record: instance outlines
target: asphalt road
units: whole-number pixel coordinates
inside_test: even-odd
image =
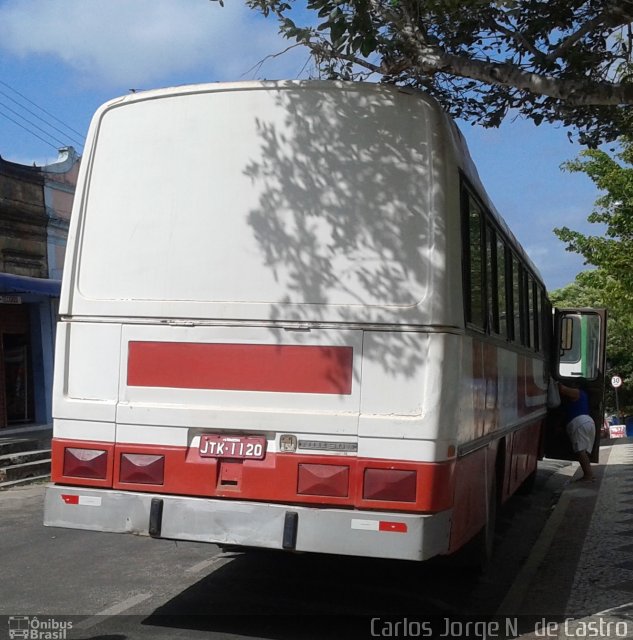
[[[13,626],[22,624],[16,616],[38,617],[38,624],[53,624],[71,626],[61,638],[98,638],[116,640],[131,638],[276,638],[372,637],[372,631],[393,631],[389,626],[369,626],[372,617],[425,616],[490,616],[496,612],[516,580],[569,476],[564,474],[569,463],[545,461],[540,464],[534,491],[528,496],[514,496],[498,515],[497,546],[493,564],[481,577],[466,573],[457,563],[440,560],[421,564],[329,556],[297,555],[270,552],[222,553],[213,545],[157,540],[133,536],[47,528],[42,526],[43,484],[0,492],[0,638],[8,637],[9,615]]]

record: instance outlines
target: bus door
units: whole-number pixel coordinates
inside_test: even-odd
[[[599,455],[600,433],[604,418],[604,397],[606,350],[606,325],[607,315],[605,309],[555,309],[554,314],[554,338],[552,346],[552,377],[563,385],[582,389],[588,393],[590,412],[596,426],[596,435],[590,458],[592,462],[598,462]],[[575,456],[565,429],[566,423],[563,406],[549,410],[545,434],[545,455],[549,458],[574,460]]]

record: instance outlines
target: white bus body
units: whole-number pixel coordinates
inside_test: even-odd
[[[507,498],[535,469],[546,398],[546,359],[538,344],[526,349],[471,327],[464,307],[463,186],[467,182],[500,238],[540,288],[539,276],[487,199],[459,132],[429,97],[383,85],[321,82],[264,82],[189,86],[130,95],[103,105],[91,125],[74,204],[61,297],[54,390],[53,483],[46,490],[45,524],[242,546],[420,560],[457,550],[487,524],[491,500]]]

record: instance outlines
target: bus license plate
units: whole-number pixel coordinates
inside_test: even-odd
[[[266,439],[262,436],[240,436],[218,435],[202,435],[200,440],[199,449],[200,457],[240,459],[264,459],[266,450]]]

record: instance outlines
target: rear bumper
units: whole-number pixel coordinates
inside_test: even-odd
[[[49,485],[46,490],[44,524],[48,526],[145,535],[164,538],[263,548],[413,560],[423,560],[448,552],[451,518],[450,510],[428,515],[385,513],[347,509],[319,508],[244,501],[197,498],[170,495]]]

